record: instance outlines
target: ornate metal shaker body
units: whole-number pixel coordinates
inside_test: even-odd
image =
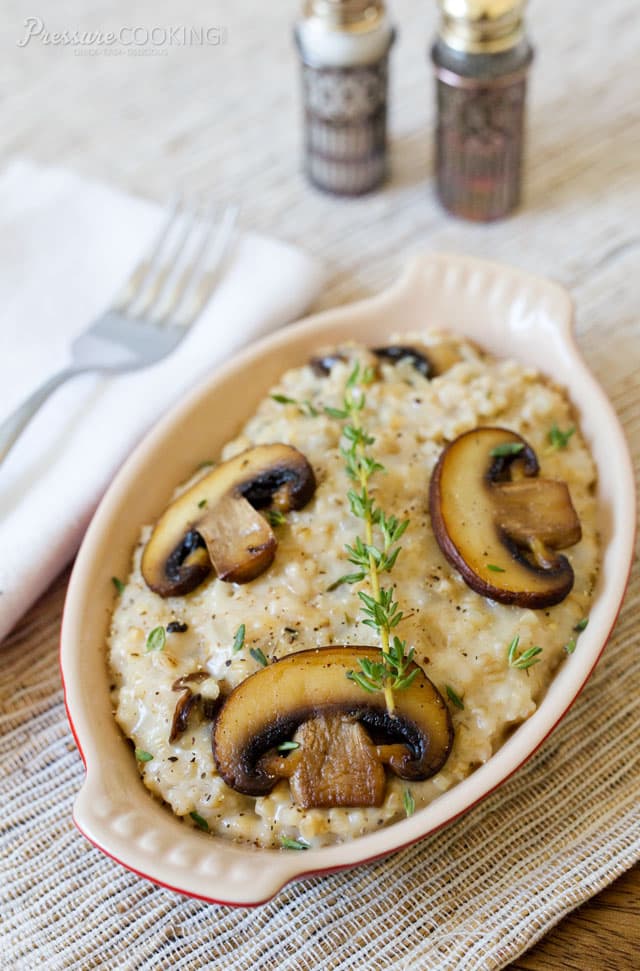
[[[533,58],[533,51],[524,34],[523,11],[526,0],[439,0],[442,16],[440,32],[432,50],[437,87],[436,180],[438,196],[444,207],[457,216],[476,221],[488,221],[504,217],[518,205],[520,197],[527,70]]]
[[[356,195],[371,191],[383,181],[387,173],[387,123],[388,58],[394,35],[381,0],[306,0],[303,17],[295,27],[295,39],[301,59],[305,131],[304,166],[307,177],[318,188],[335,194]]]

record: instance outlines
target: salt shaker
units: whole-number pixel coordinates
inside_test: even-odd
[[[373,190],[383,181],[387,173],[387,136],[386,131],[389,52],[394,38],[394,32],[381,0],[306,0],[302,18],[295,27],[295,40],[301,58],[305,132],[304,167],[309,181],[324,191],[344,195],[357,195]]]
[[[523,13],[526,0],[438,0],[442,16],[439,35],[432,49],[437,88],[436,169],[437,193],[444,207],[457,216],[476,221],[488,221],[504,217],[516,207],[520,198],[527,71],[534,55],[524,32]]]

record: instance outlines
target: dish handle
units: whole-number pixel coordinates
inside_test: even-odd
[[[445,328],[480,341],[486,349],[498,355],[504,354],[506,328],[512,338],[530,353],[532,341],[538,345],[539,359],[531,363],[548,372],[549,342],[561,352],[563,348],[575,353],[573,304],[569,293],[562,285],[519,269],[483,259],[444,252],[422,252],[414,255],[398,281],[382,295],[385,301],[404,314],[401,329]]]

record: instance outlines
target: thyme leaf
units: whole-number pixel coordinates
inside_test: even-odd
[[[192,811],[189,815],[199,829],[206,832],[209,832],[209,826],[206,820],[196,811]]]
[[[506,572],[505,569],[495,564],[487,564],[487,568],[492,571],[495,572]]]
[[[520,639],[519,635],[515,635],[510,644],[507,650],[507,657],[509,666],[516,669],[527,670],[542,659],[538,656],[542,653],[542,648],[538,646],[534,646],[518,653]]]
[[[361,573],[347,574],[340,577],[326,588],[328,592],[332,592],[344,584],[350,584],[358,582],[364,578],[366,574],[363,572],[359,572]]]
[[[320,413],[313,403],[306,398],[302,403],[301,407],[306,414],[310,417],[317,417]]]
[[[166,642],[166,632],[164,626],[158,626],[151,630],[147,637],[146,644],[146,651],[162,651]]]
[[[300,743],[292,740],[288,741],[281,742],[277,747],[277,751],[281,752],[292,751],[297,749],[300,747]]]
[[[573,631],[578,635],[585,630],[589,622],[589,617],[583,618],[574,625]],[[564,646],[565,652],[569,655],[574,654],[577,644],[577,637],[572,637]]]
[[[460,697],[450,685],[446,685],[446,693],[449,700],[453,703],[455,707],[461,710],[464,710],[464,703]]]
[[[375,366],[369,365],[363,370],[361,378],[361,383],[364,385],[370,385],[375,380],[376,376],[376,370]]]
[[[405,811],[406,816],[408,817],[412,816],[415,811],[415,801],[414,797],[412,793],[409,789],[405,789],[403,795],[403,803]]]
[[[331,407],[325,405],[324,411],[327,416],[338,420],[342,420],[348,418],[348,412],[344,410]]]
[[[297,399],[281,394],[271,394],[270,397],[276,402],[285,405],[295,405],[300,413],[308,417],[317,417],[320,413],[310,400],[306,399],[302,401],[298,401]]]
[[[153,755],[147,751],[137,748],[135,750],[135,757],[137,761],[144,763],[148,762],[153,760]]]
[[[286,524],[287,520],[285,514],[279,510],[275,509],[264,510],[263,513],[271,526],[278,526]]]
[[[125,583],[115,576],[114,575],[111,579],[113,585],[118,595],[120,595],[124,592],[125,588]]]
[[[249,653],[254,660],[262,666],[265,667],[268,665],[268,661],[262,650],[258,647],[256,648],[251,648]]]
[[[492,457],[505,457],[519,454],[525,447],[522,442],[505,442],[496,446],[491,450],[490,455]]]
[[[277,394],[275,393],[270,396],[275,402],[282,404],[288,404],[297,405],[298,401],[295,399],[282,394]]]
[[[244,645],[246,629],[246,625],[244,623],[239,626],[236,632],[233,643],[232,648],[232,653],[235,654],[239,652]]]
[[[285,836],[281,836],[281,846],[286,849],[302,851],[310,849],[310,844],[306,841],[302,839],[293,839]]]
[[[575,432],[575,427],[572,427],[563,432],[554,421],[548,433],[548,437],[552,450],[561,450],[567,447],[570,439]]]

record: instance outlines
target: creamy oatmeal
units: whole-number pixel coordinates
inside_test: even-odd
[[[322,362],[289,370],[219,458],[226,461],[254,446],[281,443],[295,447],[311,464],[317,485],[313,498],[272,525],[278,544],[272,564],[249,583],[222,582],[212,571],[190,594],[163,597],[149,588],[141,575],[141,558],[153,527],[143,528],[128,580],[114,611],[109,644],[115,714],[123,732],[133,741],[143,783],[187,823],[236,840],[276,847],[289,838],[317,846],[359,836],[403,817],[409,805],[424,806],[489,759],[511,731],[534,712],[553,674],[579,637],[578,629],[587,616],[598,567],[594,465],[579,430],[558,442],[549,432],[573,428],[576,422],[565,393],[517,363],[488,357],[469,344],[434,335],[404,336],[401,344],[420,348],[438,362],[441,373],[429,378],[411,356],[374,356],[364,348],[347,345]],[[376,368],[378,377],[367,386],[362,423],[375,439],[373,451],[386,470],[371,482],[379,506],[410,523],[391,577],[404,615],[397,632],[415,651],[415,659],[448,704],[454,730],[453,749],[441,770],[423,782],[408,782],[387,771],[383,805],[358,808],[301,809],[292,799],[289,783],[281,779],[269,794],[256,797],[233,791],[217,773],[212,753],[212,713],[218,701],[250,675],[288,654],[326,645],[378,645],[376,634],[365,625],[357,591],[367,583],[331,585],[350,569],[344,548],[361,534],[362,523],[351,514],[347,495],[350,485],[340,447],[342,424],[323,410],[339,407],[354,360]],[[576,575],[571,591],[559,604],[539,609],[498,603],[475,592],[445,557],[433,533],[428,501],[430,477],[446,444],[478,426],[497,426],[520,434],[537,454],[541,477],[566,482],[583,531],[581,539],[563,551]],[[175,682],[199,671],[196,687],[205,700],[176,717],[176,706],[188,681],[174,691]],[[529,668],[509,665],[508,651],[518,637],[512,661],[533,647],[542,648]],[[154,648],[148,650],[148,637],[159,627]],[[197,471],[189,486],[211,470]]]

